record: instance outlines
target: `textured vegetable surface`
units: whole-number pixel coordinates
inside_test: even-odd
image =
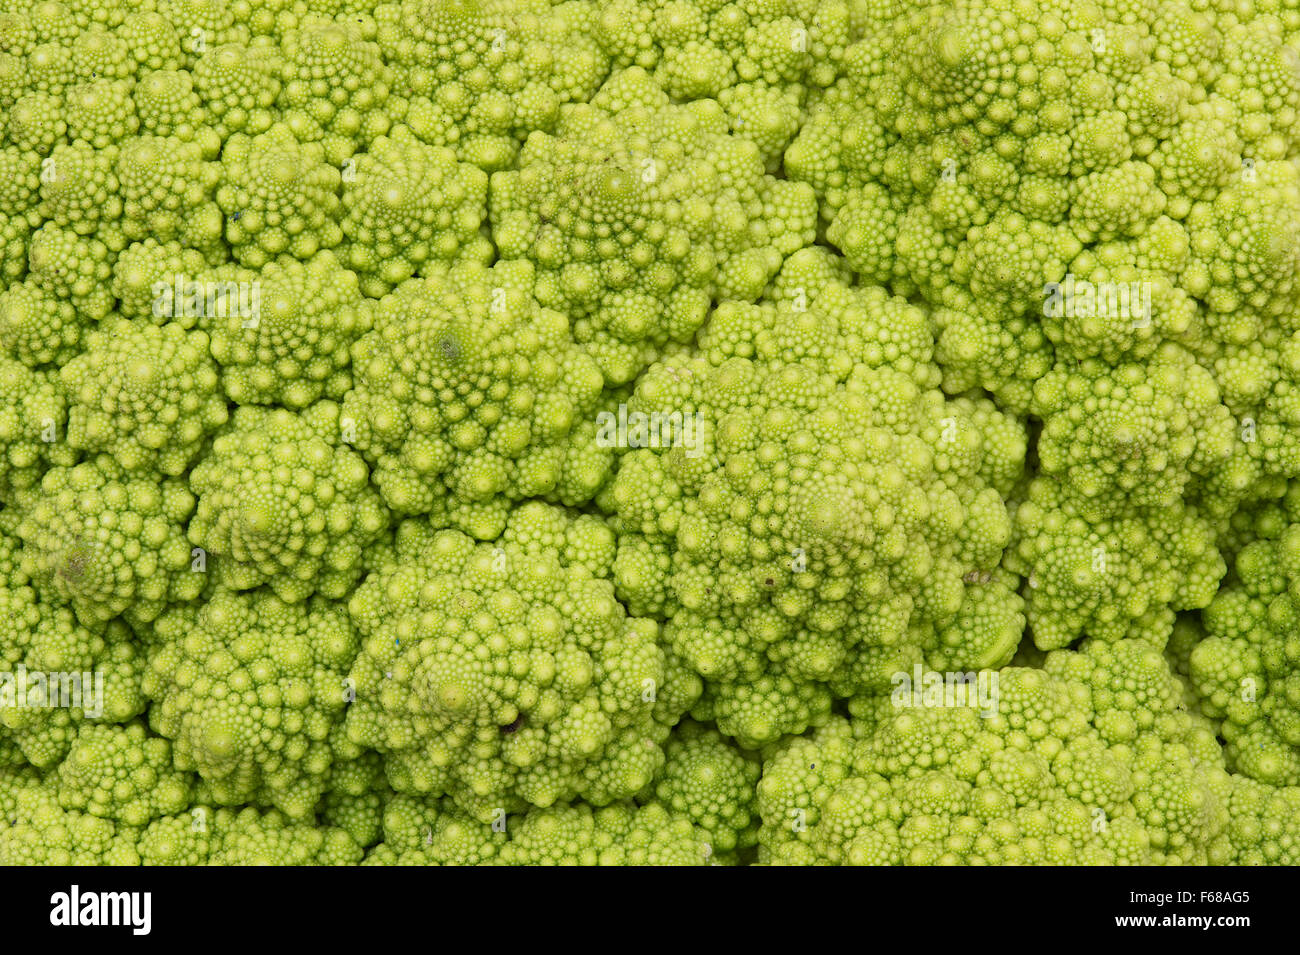
[[[1300,7],[1292,0],[84,0],[0,0],[0,864],[155,865],[1300,865]]]

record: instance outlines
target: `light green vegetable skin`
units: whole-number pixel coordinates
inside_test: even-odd
[[[1300,865],[1300,6],[1293,0],[264,0],[0,0],[0,864],[293,865]]]

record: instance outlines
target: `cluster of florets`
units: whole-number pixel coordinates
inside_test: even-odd
[[[816,202],[808,186],[768,176],[753,141],[729,134],[725,115],[713,99],[676,106],[642,69],[633,67],[613,75],[589,103],[564,108],[554,134],[534,132],[521,151],[517,169],[493,174],[489,207],[493,239],[503,257],[528,257],[537,264],[539,302],[568,314],[577,338],[596,356],[608,380],[625,383],[643,370],[665,345],[690,341],[703,322],[713,298],[757,299],[779,268],[783,257],[810,243],[815,234]]]
[[[758,789],[761,859],[770,864],[925,865],[948,864],[1146,865],[1155,864],[1233,864],[1258,846],[1271,858],[1288,848],[1288,836],[1267,837],[1267,847],[1232,830],[1230,808],[1239,791],[1255,784],[1224,772],[1220,750],[1206,721],[1181,710],[1182,688],[1158,650],[1141,641],[1123,641],[1048,654],[1043,670],[1016,667],[980,672],[978,690],[949,707],[904,707],[882,698],[772,750]]]
[[[348,737],[383,754],[388,781],[397,792],[451,796],[464,810],[487,823],[497,814],[584,797],[598,804],[634,795],[650,784],[663,760],[662,743],[690,700],[678,698],[694,688],[690,679],[680,679],[657,639],[658,624],[626,615],[609,580],[594,574],[581,560],[584,549],[576,546],[570,561],[564,536],[539,551],[523,545],[533,527],[507,533],[497,545],[479,544],[457,531],[436,531],[415,519],[400,527],[394,553],[355,592],[348,605],[363,640],[348,680],[357,697],[347,713]]]
[[[1165,0],[1069,3],[1053,0],[346,0],[254,4],[232,0],[0,0],[0,865],[1297,864],[1300,822],[1300,18],[1287,5]]]
[[[979,581],[996,571],[1012,530],[1003,499],[1026,451],[1023,428],[984,401],[947,401],[938,389],[924,312],[878,289],[853,289],[819,274],[817,256],[793,258],[771,303],[721,305],[699,337],[699,354],[657,362],[640,378],[625,414],[649,423],[649,446],[624,452],[606,498],[622,532],[616,579],[630,607],[653,607],[668,618],[664,639],[707,681],[705,709],[724,732],[754,746],[823,721],[834,699],[887,688],[891,672],[921,658],[925,643],[991,586],[1016,599],[1005,585]],[[1005,645],[1006,635],[975,632],[962,641],[976,658],[990,650],[983,637]],[[995,651],[992,666],[1009,661],[1013,643]]]

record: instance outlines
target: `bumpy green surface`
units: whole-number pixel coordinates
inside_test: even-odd
[[[660,607],[669,618],[664,638],[709,684],[704,713],[747,746],[764,744],[825,720],[834,698],[887,688],[890,673],[922,658],[925,634],[953,619],[966,599],[966,577],[994,571],[1011,534],[1010,518],[1000,499],[1025,450],[1020,425],[972,401],[948,402],[936,388],[924,315],[900,299],[830,281],[818,288],[809,261],[794,260],[776,303],[722,305],[701,334],[699,356],[664,361],[647,370],[628,405],[630,415],[660,416],[659,446],[627,451],[607,496],[632,555],[620,564],[619,586],[631,604]],[[645,564],[646,552],[662,547],[667,567]],[[687,416],[669,436],[674,408]],[[1001,665],[1015,644],[1002,659],[968,661],[973,665]]]
[[[1300,861],[1300,12],[1294,0],[263,0],[0,0],[0,865],[1292,865]]]
[[[349,678],[357,696],[347,715],[347,733],[356,742],[383,752],[388,780],[397,792],[447,795],[481,821],[530,805],[546,807],[581,795],[599,804],[633,795],[648,785],[663,762],[662,744],[683,708],[676,674],[656,641],[657,624],[628,616],[615,598],[613,585],[556,548],[531,554],[516,543],[479,544],[457,531],[435,532],[413,521],[400,528],[393,560],[370,576],[352,596],[348,609],[364,641]]]
[[[611,455],[596,444],[595,412],[601,397],[601,375],[592,358],[574,343],[563,314],[538,305],[534,267],[526,261],[497,263],[489,269],[472,263],[429,270],[424,278],[407,281],[379,302],[372,330],[354,346],[354,386],[344,397],[341,422],[346,430],[344,440],[358,448],[374,465],[374,479],[391,508],[404,513],[443,512],[453,524],[477,536],[491,537],[500,531],[511,501],[540,495],[574,505],[590,499],[607,477]]]

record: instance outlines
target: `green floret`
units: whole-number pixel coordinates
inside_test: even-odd
[[[205,438],[227,421],[227,406],[219,391],[217,368],[208,355],[208,336],[175,323],[163,325],[117,319],[88,335],[84,352],[64,365],[59,374],[69,396],[68,444],[89,453],[108,453],[124,468],[133,472],[155,469],[169,475],[181,475],[201,450]]]
[[[197,772],[211,798],[221,805],[271,804],[296,820],[309,817],[326,788],[333,759],[330,731],[341,722],[351,693],[345,677],[357,651],[358,637],[342,606],[318,597],[303,603],[287,604],[266,589],[243,595],[218,589],[200,608],[181,607],[170,610],[155,622],[143,690],[154,702],[150,715],[152,729],[173,742],[176,767]]]
[[[100,78],[77,84],[68,88],[65,103],[65,115],[68,139],[84,141],[97,149],[105,149],[138,131],[139,123],[131,96],[133,80]]]
[[[932,703],[905,692],[864,706],[850,722],[837,717],[823,729],[767,750],[758,795],[761,863],[798,865],[1079,864],[1222,864],[1231,785],[1208,727],[1180,709],[1181,690],[1158,650],[1144,643],[1094,644],[1080,655],[1063,650],[1049,655],[1047,671],[1016,668],[968,675],[985,684],[978,694],[945,696],[942,685]]]
[[[383,821],[384,841],[368,854],[365,865],[446,866],[504,865],[509,866],[653,866],[706,864],[713,852],[705,835],[684,816],[655,805],[638,807],[625,803],[598,809],[583,803],[547,808],[535,808],[518,815],[501,813],[489,821],[477,821],[447,800],[397,795],[386,804]]]
[[[71,305],[83,317],[98,321],[110,313],[114,304],[111,283],[115,252],[125,245],[124,238],[119,245],[116,240],[112,248],[99,238],[78,236],[75,232],[47,223],[32,234],[28,250],[29,280],[47,294]]]
[[[573,342],[565,316],[537,304],[533,269],[528,262],[501,262],[488,269],[473,263],[429,268],[426,277],[405,282],[377,306],[373,329],[353,346],[354,388],[344,397],[342,421],[352,432],[344,437],[374,464],[374,480],[389,505],[399,512],[418,513],[444,508],[452,520],[480,536],[495,536],[503,524],[509,500],[542,496],[573,505],[589,500],[605,481],[611,452],[599,445],[595,419],[603,381],[594,361]]]
[[[349,610],[363,636],[363,649],[352,672],[356,700],[349,708],[347,725],[351,739],[384,753],[389,781],[397,792],[446,794],[482,822],[529,805],[548,806],[577,796],[605,803],[637,793],[648,784],[663,761],[661,745],[680,713],[663,714],[655,704],[661,693],[669,698],[666,663],[654,622],[627,618],[610,584],[577,565],[563,566],[557,552],[531,553],[516,546],[479,544],[458,532],[399,536],[396,562],[373,573],[353,594]]]
[[[993,305],[971,303],[961,308],[937,308],[931,316],[936,330],[935,359],[943,371],[943,388],[947,393],[958,394],[981,388],[991,393],[1002,407],[1017,414],[1027,414],[1032,405],[1034,384],[1053,367],[1053,347],[1036,323],[1026,318],[1010,318],[1007,310]]]
[[[1160,648],[1142,640],[1126,639],[1111,643],[1093,640],[1084,644],[1079,652],[1055,651],[1046,655],[1044,671],[1065,680],[1079,682],[1090,690],[1095,715],[1094,726],[1108,744],[1135,744],[1142,740],[1165,737],[1189,717],[1180,712],[1184,694],[1182,685],[1172,672]],[[1186,730],[1179,729],[1177,734],[1180,739],[1186,736]]]
[[[87,78],[103,76],[115,79],[127,79],[131,77],[135,64],[129,48],[123,37],[94,25],[89,29],[83,29],[70,46],[73,60],[73,67],[78,77]]]
[[[1219,191],[1230,185],[1233,179],[1241,175],[1243,146],[1236,134],[1230,115],[1208,104],[1193,112],[1172,130],[1169,136],[1151,155],[1150,162],[1158,172],[1161,188],[1165,192],[1173,212],[1183,213],[1178,217],[1182,219],[1195,201],[1212,200]]]
[[[45,155],[66,135],[67,125],[64,116],[62,96],[35,90],[18,97],[8,114],[5,129],[6,137],[12,145]]]
[[[204,158],[213,159],[222,148],[222,142],[209,122],[209,114],[195,88],[195,80],[191,71],[179,69],[162,69],[142,74],[133,92],[142,134],[197,142],[202,147]]]
[[[954,260],[954,273],[968,283],[975,299],[1019,312],[1044,308],[1044,285],[1062,282],[1070,264],[1081,251],[1081,243],[1064,225],[1044,223],[1003,207],[989,221],[970,228],[968,239]],[[829,228],[828,238],[838,244],[839,226],[844,222],[855,222],[851,208]],[[852,262],[851,247],[846,241],[842,246]],[[1082,309],[1069,309],[1071,315]]]
[[[1208,366],[1221,348],[1209,340],[1194,299],[1183,289],[1173,285],[1165,272],[1137,266],[1138,261],[1150,262],[1154,256],[1140,243],[1111,243],[1077,257],[1061,282],[1044,285],[1042,330],[1054,344],[1060,359],[1099,360],[1115,366],[1136,359],[1158,362],[1173,340],[1203,356]],[[1182,226],[1162,218],[1170,227],[1169,239],[1179,248],[1167,257],[1183,263],[1188,240]],[[1156,256],[1165,257],[1166,253],[1156,249]]]
[[[1165,209],[1164,196],[1155,185],[1155,173],[1147,163],[1132,161],[1089,174],[1070,182],[1071,204],[1069,215],[1072,229],[1079,240],[1085,243],[1141,234]]]
[[[66,810],[75,810],[116,821],[125,826],[140,827],[160,816],[183,812],[189,806],[192,785],[189,777],[172,767],[172,745],[166,740],[147,736],[143,723],[134,722],[125,726],[86,724],[80,729],[67,755],[55,772],[58,802]]]
[[[206,270],[207,264],[204,254],[175,240],[163,242],[153,238],[131,243],[117,258],[113,267],[112,291],[118,302],[118,312],[127,319],[143,319],[160,325],[174,321],[188,329],[194,326],[198,318],[194,310],[185,308],[186,285]],[[179,281],[182,296],[178,304],[176,289]]]
[[[274,122],[274,108],[281,89],[279,62],[274,46],[258,45],[249,47],[233,41],[219,46],[213,38],[199,55],[192,68],[194,88],[198,94],[207,113],[209,122],[222,142],[237,132],[253,135],[266,131]]]
[[[9,111],[18,97],[25,90],[27,67],[24,57],[0,50],[0,105]],[[0,121],[0,143],[5,140],[5,129],[8,124],[8,112]]]
[[[671,542],[656,534],[646,536],[624,530],[618,534],[616,555],[612,567],[613,577],[617,584],[619,598],[633,615],[662,617],[675,600],[668,585],[671,579],[674,549]]]
[[[562,508],[535,501],[528,501],[512,509],[499,539],[504,546],[513,546],[528,554],[560,553],[563,564],[585,568],[595,577],[608,578],[611,574],[617,547],[616,535],[605,520],[590,514],[573,514]]]
[[[1213,86],[1214,92],[1233,104],[1237,131],[1250,153],[1266,160],[1275,160],[1291,154],[1300,135],[1300,79],[1296,75],[1291,32],[1295,29],[1275,13],[1255,16],[1248,21],[1235,23],[1224,17],[1221,69]]]
[[[142,76],[153,71],[177,71],[182,65],[182,41],[173,24],[155,10],[140,10],[128,14],[114,32],[125,44],[133,63],[130,71],[133,75]]]
[[[1012,530],[1002,498],[1020,470],[1026,447],[1021,426],[991,407],[970,401],[946,402],[933,387],[937,377],[922,341],[924,314],[876,289],[851,290],[832,284],[801,296],[785,284],[779,305],[723,304],[699,338],[699,356],[656,364],[642,377],[627,407],[643,434],[629,428],[617,476],[601,502],[615,514],[630,553],[616,561],[620,589],[636,606],[666,606],[665,640],[709,684],[708,711],[723,732],[752,747],[818,723],[829,710],[831,695],[851,696],[888,686],[880,652],[919,659],[918,636],[953,619],[963,604],[964,576],[995,571]]]
[[[75,4],[68,4],[56,1],[56,2],[40,4],[30,9],[30,27],[38,42],[69,42],[75,39],[81,31],[90,26],[89,20],[83,15],[79,16]]]
[[[156,8],[175,29],[181,38],[182,47],[187,55],[186,65],[192,67],[196,58],[215,45],[234,43],[247,43],[250,38],[249,24],[240,21],[249,17],[249,11],[225,0],[158,0]]]
[[[961,605],[953,618],[935,627],[934,638],[924,644],[924,658],[940,670],[964,671],[1001,668],[1011,662],[1026,629],[1025,601],[1017,591],[1020,581],[1018,577],[1001,571],[971,571],[963,577],[964,591]]]
[[[57,145],[41,165],[40,203],[35,208],[40,218],[81,235],[92,235],[105,223],[113,223],[122,216],[123,206],[121,187],[114,168],[117,148],[96,149],[84,142]]]
[[[1300,709],[1295,705],[1296,662],[1300,657],[1300,642],[1295,635],[1300,624],[1300,532],[1294,523],[1269,530],[1266,526],[1261,537],[1245,545],[1237,556],[1233,576],[1202,614],[1207,635],[1189,654],[1189,675],[1202,711],[1218,723],[1229,765],[1237,772],[1270,785],[1295,785],[1300,782]]]
[[[563,104],[588,101],[608,74],[608,61],[592,37],[586,21],[590,11],[581,3],[555,4],[533,0],[407,0],[375,8],[379,41],[387,56],[398,65],[397,85],[407,104],[403,121],[422,142],[455,150],[458,158],[490,173],[510,166],[530,131],[553,131]]]
[[[219,250],[222,225],[220,211],[213,199],[222,168],[216,163],[206,161],[200,144],[175,137],[142,136],[125,141],[117,154],[115,168],[123,204],[123,233],[131,240],[154,238],[161,241],[175,239],[210,256]]]
[[[238,810],[197,805],[187,814],[165,817],[154,821],[138,835],[139,863],[150,866],[334,866],[358,864],[364,851],[344,830],[328,825],[319,826],[294,820],[275,810],[263,813],[251,807]]]
[[[395,797],[385,780],[382,757],[378,753],[350,745],[341,723],[334,729],[331,741],[335,756],[324,796],[318,810],[320,820],[324,823],[345,830],[361,847],[369,849],[385,838],[385,809]]]
[[[1215,525],[1195,508],[1179,502],[1147,510],[1130,509],[1104,517],[1083,506],[1051,478],[1035,478],[1015,512],[1015,539],[1005,566],[1027,579],[1026,613],[1035,644],[1041,649],[1063,648],[1084,635],[1106,641],[1136,636],[1163,647],[1173,626],[1175,611],[1197,609],[1209,604],[1226,569],[1215,543]]]
[[[1275,348],[1276,326],[1294,296],[1299,193],[1294,165],[1300,92],[1285,31],[1272,15],[1205,14],[1177,4],[1077,9],[1066,4],[1033,5],[1017,0],[958,0],[887,13],[846,51],[840,76],[814,103],[783,164],[788,174],[818,191],[828,238],[862,277],[936,305],[937,357],[950,393],[983,387],[1009,410],[1028,411],[1032,386],[1059,359],[1097,357],[1111,365],[1147,359],[1169,340],[1192,350],[1226,395],[1277,373],[1259,362],[1247,378],[1223,352],[1261,341]],[[1258,402],[1238,401],[1236,409],[1259,421]],[[1130,288],[1141,297],[1136,308],[1126,298]]]
[[[707,864],[712,851],[705,834],[693,826],[687,818],[655,805],[636,808],[629,805],[617,805],[599,809],[580,804],[528,812],[498,854],[498,865],[518,866],[685,866]]]
[[[52,96],[63,106],[65,94],[78,79],[72,60],[70,43],[46,42],[32,49],[27,56],[27,84],[30,89]]]
[[[16,819],[18,795],[26,789],[39,787],[41,783],[40,773],[30,766],[20,766],[12,767],[6,766],[0,769],[0,817],[9,822]]]
[[[147,621],[157,616],[169,602],[196,599],[204,585],[205,575],[193,567],[190,544],[185,539],[184,524],[194,509],[194,497],[181,480],[129,474],[105,454],[72,467],[53,467],[45,473],[39,486],[23,494],[19,502],[22,517],[16,533],[23,539],[22,567],[42,595],[56,602],[70,604],[83,622],[99,623],[124,613],[134,621]]]
[[[16,582],[0,589],[0,608],[4,609],[0,633],[6,675],[0,681],[0,742],[9,745],[27,763],[42,769],[52,768],[64,759],[79,729],[102,720],[104,724],[127,721],[144,711],[147,702],[139,690],[143,661],[129,631],[121,622],[81,624],[70,609],[42,600],[26,582],[25,575],[11,566],[8,578]]]
[[[338,169],[327,162],[323,145],[316,143],[299,143],[287,126],[278,124],[256,137],[238,134],[225,141],[221,155],[222,183],[215,197],[226,217],[226,238],[237,261],[256,269],[284,253],[299,259],[311,259],[319,249],[329,249],[341,243],[343,234],[337,220],[340,206],[341,175]]]
[[[485,241],[479,234],[485,211],[487,178],[480,169],[457,161],[452,150],[425,145],[400,128],[391,136],[380,136],[365,154],[357,156],[343,176],[342,199],[343,263],[360,275],[363,294],[378,298],[405,280],[441,263],[459,259],[476,260],[485,258]]]
[[[753,804],[756,785],[761,773],[761,763],[754,755],[738,748],[715,730],[686,720],[676,728],[666,748],[666,763],[653,787],[653,797],[669,811],[686,816],[705,836],[716,858],[734,858],[733,853],[752,847],[757,842],[758,816]]]
[[[0,865],[1292,865],[1300,858],[1300,0],[186,0],[0,0]]]
[[[0,212],[0,280],[6,287],[15,284],[26,274],[27,266],[28,244],[32,230],[26,219],[18,215],[10,215]]]
[[[32,786],[20,790],[16,796],[16,810],[8,825],[0,828],[0,864],[8,866],[132,866],[141,864],[136,848],[137,831],[129,828],[120,829],[112,820],[73,810],[65,810],[59,806],[53,788],[46,786]]]
[[[933,333],[925,312],[875,286],[851,286],[849,275],[842,268],[842,261],[824,249],[815,246],[799,250],[786,259],[765,298],[798,314],[813,308],[832,319],[847,339],[853,359],[872,368],[888,367],[910,377],[919,387],[932,388],[941,380],[933,363],[934,347]],[[754,335],[759,329],[745,330],[746,310],[725,315],[738,321],[721,329],[712,325],[722,317],[716,312],[706,335],[711,338],[716,334],[731,348],[730,335]],[[992,420],[980,422],[996,430],[996,414]],[[711,361],[729,353],[719,349]],[[797,336],[792,335],[782,343],[791,345]],[[740,349],[736,353],[748,358],[748,349]]]
[[[601,0],[597,5],[594,36],[618,68],[637,66],[650,71],[658,84],[677,101],[716,98],[727,110],[734,132],[753,139],[767,155],[778,156],[798,129],[800,109],[808,92],[832,84],[852,34],[849,3],[800,0],[770,0],[724,4],[686,0]]]
[[[50,373],[34,371],[9,358],[0,358],[0,498],[11,500],[12,493],[38,484],[46,469],[54,465],[69,466],[76,463],[76,453],[66,444],[67,401],[58,379]]]
[[[227,429],[218,434],[206,456],[191,470],[189,482],[198,504],[188,529],[189,541],[215,557],[215,579],[224,586],[246,590],[266,583],[284,600],[299,601],[317,592],[336,599],[348,595],[362,573],[362,553],[388,525],[388,513],[368,479],[368,467],[357,453],[339,444],[338,406],[330,404],[311,408],[302,416],[282,408],[237,408]]]
[[[766,176],[760,153],[751,142],[728,135],[725,118],[712,100],[676,107],[643,70],[632,68],[613,75],[589,104],[565,107],[555,134],[532,133],[520,155],[519,169],[493,174],[490,202],[493,238],[504,258],[527,257],[537,265],[539,301],[570,316],[577,339],[596,356],[608,381],[628,382],[671,343],[688,341],[702,324],[712,297],[755,300],[779,269],[782,259],[814,239],[815,202],[810,188]]]
[[[1300,207],[1300,175],[1291,162],[1268,162],[1252,168],[1249,176],[1240,173],[1212,200],[1193,204],[1186,221],[1195,256],[1184,280],[1192,294],[1219,316],[1210,318],[1221,325],[1216,334],[1227,342],[1246,343],[1271,320],[1275,321],[1292,310],[1296,285],[1296,259],[1300,251],[1300,237],[1294,227],[1295,214]]]
[[[383,809],[382,826],[383,841],[367,855],[364,865],[473,866],[492,864],[508,840],[508,821],[504,813],[489,823],[480,822],[459,809],[449,800],[398,794],[387,801]]]
[[[215,812],[205,806],[196,806],[187,814],[168,816],[150,822],[139,837],[137,848],[142,864],[148,866],[199,866],[207,864],[212,850],[212,835],[208,822]]]
[[[1212,470],[1227,458],[1233,446],[1235,423],[1228,409],[1222,405],[1214,377],[1181,350],[1169,345],[1149,363],[1109,366],[1091,359],[1072,367],[1060,366],[1035,383],[1034,412],[1046,422],[1037,443],[1041,472],[1058,478],[1085,511],[1107,514],[1135,508],[1161,508],[1174,505],[1187,493],[1189,481]]]
[[[200,326],[211,336],[210,353],[221,368],[221,383],[226,394],[235,404],[276,404],[299,410],[321,398],[340,399],[352,384],[350,351],[356,339],[372,327],[373,306],[362,297],[356,274],[341,266],[334,254],[323,250],[304,263],[286,255],[264,265],[259,272],[238,272],[238,302],[227,301],[224,311],[201,308]],[[234,275],[206,274],[206,287],[225,288]]]
[[[1250,457],[1258,470],[1275,479],[1289,480],[1300,476],[1300,340],[1300,331],[1285,338],[1274,347],[1265,349],[1256,344],[1254,348],[1234,356],[1236,360],[1228,369],[1232,374],[1231,381],[1242,382],[1240,390],[1247,393],[1246,403],[1255,398],[1242,414],[1240,436]]]
[[[3,37],[3,48],[16,57],[24,57],[43,40],[33,21],[32,12],[26,9],[20,10],[15,8],[14,4],[6,4],[0,15],[0,33]]]
[[[798,92],[787,88],[767,86],[761,83],[742,83],[724,90],[716,98],[727,114],[733,134],[751,140],[759,149],[764,158],[767,171],[774,173],[779,169],[783,151],[797,133],[802,115]]]
[[[323,147],[329,162],[337,164],[390,130],[391,123],[385,109],[394,78],[393,69],[382,59],[380,47],[368,37],[355,20],[331,20],[317,17],[305,19],[299,28],[285,32],[279,45],[283,83],[277,105],[289,114],[300,113],[325,132]]]
[[[275,810],[264,813],[250,807],[241,810],[219,809],[212,813],[211,851],[205,864],[212,866],[334,866],[353,865],[361,861],[364,853],[347,832],[341,829],[299,822]]]
[[[1244,777],[1234,777],[1234,783],[1228,806],[1230,819],[1228,835],[1234,854],[1222,864],[1241,865],[1294,865],[1300,857],[1297,847],[1300,836],[1298,825],[1300,818],[1300,787],[1274,788]]]

